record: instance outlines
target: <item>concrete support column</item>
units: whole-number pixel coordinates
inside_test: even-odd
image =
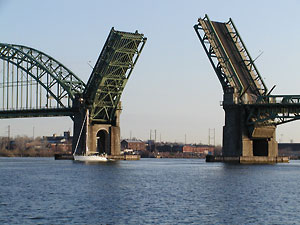
[[[243,138],[242,143],[242,152],[241,156],[249,156],[249,157],[253,156],[253,141],[248,138]]]
[[[88,114],[87,115],[85,110],[85,112],[79,112],[74,116],[73,137],[72,148],[74,153],[76,146],[77,146],[76,154],[88,154],[94,152],[105,153],[109,155],[119,156],[121,151],[120,140],[120,119],[119,119],[121,111],[121,104],[120,102],[117,111],[116,109],[115,120],[110,124],[98,124],[93,122],[86,118]]]
[[[85,117],[85,113],[81,113],[79,112],[74,115],[73,130],[72,148],[72,152],[73,154],[76,149],[76,154],[83,154],[85,150],[86,146],[86,128],[85,124],[83,124]],[[81,135],[80,133],[81,131]]]
[[[242,137],[241,116],[241,111],[238,105],[231,105],[227,107],[224,107],[225,113],[225,125],[223,128],[223,156],[229,157],[234,156],[239,156],[243,153],[241,152],[243,143],[242,142]]]
[[[272,139],[268,141],[268,156],[271,157],[277,157],[278,155],[278,143],[275,138],[272,138]]]
[[[244,105],[240,104],[235,104],[233,101],[229,102],[232,98],[233,94],[227,93],[229,94],[224,95],[224,103],[223,107],[225,111],[225,125],[223,128],[223,157],[254,157],[258,156],[269,157],[278,157],[278,144],[276,141],[276,126],[255,126],[251,127],[246,124],[247,115],[246,110]]]
[[[87,147],[88,151],[87,154],[94,152],[105,153],[109,155],[120,155],[120,127],[116,126],[112,126],[111,124],[89,124],[88,127],[88,131],[87,133],[84,125],[83,130],[83,131],[81,136],[79,142],[77,153],[77,154],[81,154],[85,152],[86,148],[85,147],[87,142]],[[73,138],[73,146],[76,145],[77,138]],[[77,127],[77,134],[79,133]],[[76,137],[79,137],[79,135],[76,135]],[[87,141],[86,143],[86,139],[87,137]]]
[[[249,101],[252,102],[256,102],[245,95],[243,103],[236,96],[232,87],[225,90],[223,98],[223,108],[225,112],[225,125],[223,128],[223,147],[222,156],[206,156],[206,162],[226,162],[249,163],[267,163],[288,162],[288,157],[278,157],[278,144],[276,140],[276,126],[272,125],[256,124],[251,125],[247,123],[248,117],[247,105]]]
[[[111,126],[110,129],[111,151],[111,155],[120,155],[121,148],[120,141],[120,127],[116,126]]]
[[[117,108],[115,115],[115,123],[114,125],[110,127],[110,131],[111,137],[110,135],[111,141],[110,140],[111,145],[111,155],[117,156],[121,154],[120,132],[120,115],[122,110],[121,101],[120,101]]]

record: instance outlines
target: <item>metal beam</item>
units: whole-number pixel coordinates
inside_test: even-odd
[[[68,111],[72,106],[72,101],[82,95],[86,85],[70,70],[61,63],[44,53],[35,49],[25,46],[0,43],[0,58],[3,62],[0,67],[3,71],[0,76],[2,76],[0,86],[4,90],[0,93],[3,99],[2,103],[4,110],[4,103],[6,111],[17,110],[26,117],[28,117],[21,112],[29,112],[34,109],[39,110],[43,113],[45,108],[49,108],[49,115],[55,116],[57,114],[53,108],[64,108]],[[40,116],[36,113],[32,113],[33,116]]]
[[[247,93],[250,96],[256,96],[266,95],[267,91],[267,88],[262,79],[254,63],[233,22],[231,19],[227,23],[211,21],[207,15],[203,18],[199,18],[198,23],[194,27],[198,37],[204,48],[207,55],[222,85],[224,92],[229,86],[233,88],[242,102],[245,101],[240,98]],[[247,101],[255,102],[256,98],[252,97],[249,99],[248,97]]]
[[[70,116],[73,120],[74,113],[78,112],[78,109],[72,108],[56,108],[48,109],[50,108],[45,108],[43,109],[38,109],[14,110],[1,110],[0,113],[0,119],[13,118],[19,118],[38,117],[53,117]]]
[[[136,63],[147,40],[143,34],[139,34],[138,32],[132,33],[117,31],[112,28],[104,46],[94,68],[87,84],[87,87],[84,92],[84,96],[86,105],[90,110],[90,121],[98,123],[103,122],[112,124],[115,119],[115,113],[117,108],[123,91]]]

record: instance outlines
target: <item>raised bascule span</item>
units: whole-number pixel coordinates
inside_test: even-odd
[[[211,157],[206,159],[214,161],[237,161],[243,163],[258,163],[279,162],[288,161],[287,157],[278,157],[278,144],[276,140],[276,126],[288,122],[300,119],[300,95],[270,95],[273,88],[269,92],[255,64],[231,19],[227,22],[221,22],[211,21],[207,15],[203,18],[199,18],[197,23],[194,28],[199,39],[218,78],[223,88],[223,108],[225,112],[225,125],[223,128],[223,153],[222,157]]]
[[[73,134],[73,151],[78,147],[77,153],[80,154],[88,150],[92,152],[106,153],[112,156],[116,156],[120,155],[120,123],[119,118],[121,110],[121,104],[120,99],[126,84],[142,51],[147,39],[143,34],[118,31],[112,28],[110,32],[90,77],[86,84],[68,68],[52,57],[38,50],[28,47],[20,45],[0,43],[0,119],[9,118],[38,117],[69,116],[74,121]]]

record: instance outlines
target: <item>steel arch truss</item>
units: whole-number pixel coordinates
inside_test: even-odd
[[[141,53],[142,50],[147,39],[143,35],[137,32],[133,33],[123,32],[117,31],[112,28],[100,55],[98,59],[88,82],[87,87],[84,93],[84,97],[86,101],[87,106],[90,110],[90,120],[95,123],[114,123],[115,119],[115,113],[118,107],[123,90]]]
[[[4,112],[9,110],[23,112],[29,111],[31,112],[35,110],[56,109],[62,108],[64,112],[66,108],[72,108],[72,102],[77,95],[81,95],[84,91],[85,85],[77,76],[58,61],[40,51],[25,46],[0,43],[0,58],[2,62],[0,62],[0,110]],[[0,117],[5,117],[4,114],[0,113]],[[38,116],[38,112],[36,115],[30,114],[34,116]],[[53,116],[50,112],[49,116]]]

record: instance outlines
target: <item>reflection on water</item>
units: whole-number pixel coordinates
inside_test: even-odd
[[[131,224],[160,223],[171,224],[185,223],[206,224],[297,224],[300,220],[300,205],[298,201],[300,182],[298,178],[300,174],[300,161],[292,161],[288,164],[264,165],[237,165],[217,163],[206,163],[202,160],[196,159],[142,159],[138,161],[121,161],[110,163],[84,163],[69,161],[56,161],[51,158],[0,158],[0,173],[1,177],[0,196],[0,224]]]

